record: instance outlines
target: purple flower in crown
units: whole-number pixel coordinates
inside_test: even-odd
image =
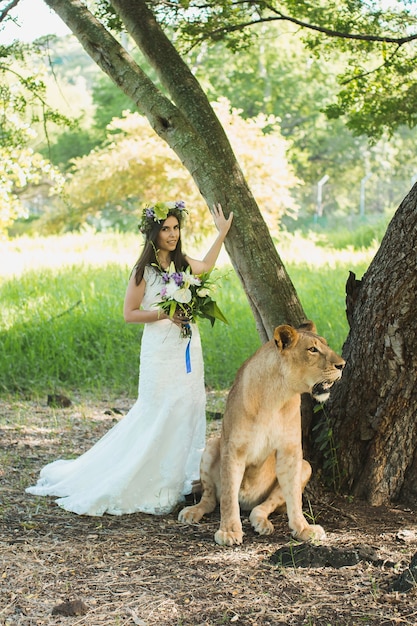
[[[170,278],[170,276],[168,272],[163,272],[162,275],[162,280],[165,284],[169,282]]]
[[[143,209],[139,225],[139,229],[143,234],[148,235],[151,231],[155,222],[161,223],[165,220],[170,212],[177,218],[181,225],[183,214],[187,213],[185,207],[185,203],[182,199],[178,201],[168,202],[158,202],[151,206],[146,207]]]

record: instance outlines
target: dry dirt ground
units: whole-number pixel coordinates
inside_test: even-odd
[[[0,528],[0,625],[51,625],[86,626],[112,625],[207,626],[235,623],[239,626],[293,625],[300,626],[417,625],[417,593],[415,585],[407,592],[390,591],[390,586],[406,569],[417,550],[417,513],[403,506],[371,508],[364,503],[323,493],[306,499],[305,507],[327,531],[326,549],[342,550],[359,555],[356,564],[340,567],[331,566],[325,561],[297,568],[295,559],[284,567],[274,556],[281,548],[297,548],[291,541],[285,516],[273,515],[275,533],[267,537],[256,536],[249,525],[246,514],[242,515],[245,534],[244,545],[233,548],[218,547],[212,539],[220,518],[218,510],[198,525],[186,526],[178,523],[176,513],[163,518],[140,514],[94,518],[74,515],[59,508],[51,498],[39,498],[24,494],[24,488],[36,480],[39,469],[46,463],[60,456],[75,455],[86,449],[121,416],[113,408],[126,412],[131,403],[127,399],[105,403],[76,402],[65,410],[48,407],[46,401],[0,401],[0,475],[1,479]],[[210,429],[217,429],[220,423],[216,419]]]

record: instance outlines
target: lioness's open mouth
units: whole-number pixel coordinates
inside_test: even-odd
[[[312,392],[313,397],[317,400],[323,402],[328,399],[330,394],[330,390],[333,385],[335,381],[324,381],[314,385]]]

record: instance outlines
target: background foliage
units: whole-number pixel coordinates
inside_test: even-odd
[[[378,214],[395,207],[417,178],[417,167],[412,97],[415,81],[412,59],[413,42],[398,44],[371,41],[372,37],[398,37],[413,31],[415,20],[412,7],[404,4],[380,14],[375,6],[352,0],[339,4],[336,13],[330,0],[320,4],[288,1],[278,4],[209,2],[203,20],[191,3],[177,3],[177,10],[159,7],[159,16],[213,103],[217,102],[223,116],[222,120],[270,227],[276,229],[284,213],[297,211],[301,219],[310,218],[314,224],[333,218],[346,218],[345,226],[357,215]],[[23,148],[42,155],[36,181],[29,175],[18,180],[9,168],[0,179],[1,204],[0,229],[9,236],[22,232],[63,232],[90,223],[96,228],[131,229],[131,209],[145,200],[180,194],[199,208],[198,228],[205,224],[204,207],[187,174],[165,146],[138,118],[131,103],[99,70],[72,36],[56,39],[42,39],[32,46],[14,46],[0,50],[4,61],[0,70],[2,108],[6,113],[0,121],[7,152],[3,162],[20,162]],[[64,176],[68,180],[67,194],[62,198],[51,174]],[[109,4],[101,2],[102,13],[115,25]],[[294,24],[294,20],[317,26],[314,32]],[[364,33],[365,40],[342,39],[351,34]],[[134,57],[137,53],[125,35],[124,43]],[[319,198],[319,183],[325,175],[328,179]],[[286,227],[292,230],[298,226],[291,220],[285,220]],[[400,111],[396,102],[399,97],[404,105]]]

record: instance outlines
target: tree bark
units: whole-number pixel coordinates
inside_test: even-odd
[[[258,207],[248,186],[225,133],[197,80],[163,32],[145,0],[113,0],[112,4],[126,28],[155,70],[170,99],[154,84],[128,53],[79,0],[45,0],[46,4],[56,12],[72,31],[90,56],[124,93],[128,95],[148,120],[154,130],[174,150],[190,173],[209,208],[220,201],[226,213],[234,212],[233,224],[225,244],[235,270],[241,281],[253,312],[261,340],[266,341],[272,337],[275,326],[283,322],[298,325],[305,320],[304,312],[293,285],[280,258]]]
[[[397,500],[415,500],[417,495],[416,471],[417,467],[417,387],[415,379],[417,368],[417,185],[415,185],[399,207],[385,234],[379,250],[359,285],[350,277],[349,299],[351,328],[343,350],[346,365],[342,379],[332,392],[326,409],[331,418],[335,440],[338,445],[338,461],[346,486],[351,493],[367,500],[375,506]]]

